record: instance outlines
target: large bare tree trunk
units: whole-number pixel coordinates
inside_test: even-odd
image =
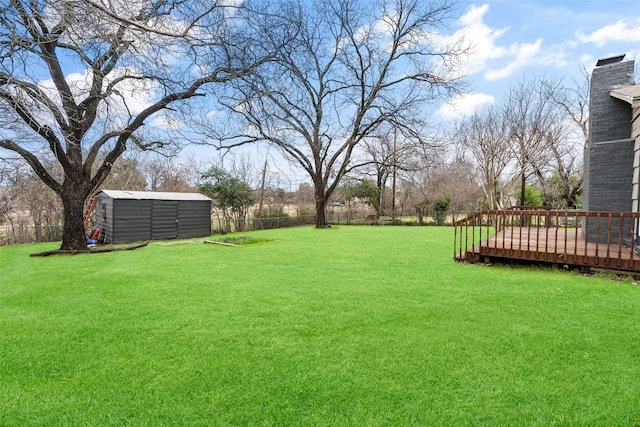
[[[326,228],[328,225],[326,217],[326,203],[328,196],[325,192],[322,186],[315,184],[315,196],[316,218],[316,228]]]
[[[63,219],[63,235],[60,250],[79,250],[86,249],[86,238],[83,219],[84,205],[86,197],[84,193],[70,191],[66,190],[60,196],[62,201],[64,214]]]
[[[320,204],[320,202],[316,201],[316,228],[324,228],[328,227],[328,225],[326,217],[326,204],[323,200]]]

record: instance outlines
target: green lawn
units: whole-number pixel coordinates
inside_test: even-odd
[[[341,226],[328,229],[298,228],[242,233],[273,241],[235,247],[199,243],[163,246],[155,243],[141,249],[101,254],[34,258],[28,254],[57,248],[54,243],[0,248],[0,426],[163,425],[327,425],[362,426],[437,425],[474,426],[565,425],[640,426],[640,286],[549,269],[491,267],[453,263],[452,228]]]

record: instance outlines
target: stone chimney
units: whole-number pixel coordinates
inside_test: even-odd
[[[584,157],[583,208],[589,211],[622,211],[627,212],[632,210],[632,193],[634,141],[631,136],[631,125],[632,111],[629,104],[610,95],[610,90],[616,87],[633,84],[634,61],[623,62],[624,55],[599,60],[592,74],[590,84],[590,97],[589,138]],[[590,231],[590,239],[594,234]]]

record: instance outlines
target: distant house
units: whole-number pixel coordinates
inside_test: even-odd
[[[640,195],[640,86],[634,83],[634,61],[623,62],[624,54],[599,60],[592,74],[590,85],[590,101],[589,140],[585,150],[583,192],[583,208],[588,211],[617,212],[638,212]],[[623,224],[623,240],[630,241],[631,224]],[[612,243],[617,243],[617,235],[612,235]],[[605,241],[607,237],[603,234],[599,238]],[[589,237],[595,239],[596,235],[592,233]],[[607,233],[604,226],[601,233]]]
[[[201,194],[194,193],[155,192],[101,190],[97,195],[97,203],[95,211],[96,226],[101,228],[100,239],[105,243],[125,243],[137,241],[201,237],[211,235],[211,199]]]

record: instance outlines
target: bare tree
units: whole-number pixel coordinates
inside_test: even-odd
[[[147,158],[140,165],[141,172],[146,181],[148,189],[152,191],[183,192],[196,192],[200,173],[197,166],[193,165],[190,161],[179,160],[172,156],[167,156],[155,155]]]
[[[527,83],[523,82],[514,90],[510,91],[510,98],[506,108],[522,112],[520,116],[511,116],[510,124],[512,129],[527,138],[516,137],[514,153],[520,167],[521,192],[527,176],[534,175],[542,192],[544,203],[554,208],[574,208],[578,206],[582,187],[582,163],[583,151],[588,141],[589,74],[583,69],[583,79],[574,81],[569,87],[563,86],[561,81],[543,77],[537,77]],[[523,151],[523,143],[528,145]]]
[[[459,154],[468,158],[478,168],[489,209],[501,209],[510,198],[512,184],[519,180],[520,194],[520,204],[524,204],[527,181],[534,178],[545,196],[545,202],[553,207],[576,208],[582,185],[581,168],[582,146],[587,136],[587,98],[582,87],[564,88],[560,81],[541,76],[524,80],[509,89],[505,102],[499,106],[494,106],[478,111],[461,121],[456,131]]]
[[[143,175],[141,162],[137,159],[133,157],[128,157],[122,156],[117,159],[113,166],[110,174],[101,186],[102,188],[111,189],[137,191],[145,190],[147,183]]]
[[[5,159],[0,181],[2,182],[2,188],[0,212],[0,223],[6,222],[13,226],[25,227],[33,231],[33,235],[29,237],[29,241],[33,240],[38,242],[50,239],[44,234],[51,230],[51,226],[58,226],[61,215],[61,208],[59,199],[55,193],[42,182],[28,166],[25,162],[18,159]],[[14,238],[14,241],[19,242],[24,240]]]
[[[553,100],[558,106],[565,117],[547,135],[554,168],[553,173],[545,175],[537,172],[546,202],[555,208],[575,208],[580,206],[579,197],[582,192],[583,174],[582,165],[583,151],[588,142],[589,135],[588,131],[590,74],[583,66],[582,71],[582,78],[573,80],[571,85],[559,88],[553,95]]]
[[[451,194],[452,186],[453,182],[449,182],[449,176],[443,173],[446,168],[446,162],[443,151],[440,156],[420,156],[415,159],[415,167],[399,171],[399,192],[401,204],[403,206],[404,214],[407,214],[406,209],[408,209],[411,215],[417,215],[419,224],[422,224],[427,217],[433,214],[433,204],[442,196],[447,196]]]
[[[204,94],[201,90],[210,83],[223,83],[248,73],[267,58],[256,50],[260,46],[249,43],[246,26],[251,21],[235,19],[234,8],[228,4],[208,1],[153,0],[100,2],[89,0],[8,0],[0,6],[0,108],[0,148],[15,152],[25,159],[41,180],[61,198],[64,210],[63,250],[85,250],[86,246],[82,215],[84,202],[106,179],[116,161],[130,145],[135,144],[144,149],[166,146],[170,141],[166,131],[180,127],[178,114],[186,102]],[[41,154],[47,152],[54,157],[63,174],[59,178],[45,165]]]
[[[520,204],[524,205],[525,193],[527,178],[532,175],[542,176],[545,168],[553,157],[551,145],[561,137],[560,127],[563,117],[558,106],[554,101],[555,96],[560,90],[560,82],[543,77],[535,77],[530,80],[524,79],[514,87],[510,88],[503,109],[503,114],[509,130],[508,135],[520,178]]]
[[[456,132],[456,140],[460,158],[470,158],[470,163],[476,167],[481,178],[481,186],[485,194],[488,209],[502,209],[509,198],[509,188],[513,180],[511,164],[513,156],[508,137],[508,130],[502,110],[494,106],[489,106],[464,119],[458,124]]]
[[[427,167],[421,170],[409,171],[404,173],[400,181],[400,203],[403,214],[416,215],[419,224],[423,224],[426,217],[431,213],[433,200],[429,197],[428,188],[428,182],[430,171]]]
[[[281,40],[280,28],[288,28],[292,39],[268,65],[255,74],[245,76],[234,83],[235,91],[225,103],[230,115],[228,123],[238,123],[240,127],[218,135],[223,146],[229,147],[255,142],[266,142],[278,148],[288,160],[308,174],[313,182],[317,228],[326,227],[325,208],[330,197],[352,165],[353,152],[383,124],[392,122],[394,127],[413,133],[426,118],[425,109],[434,99],[450,96],[460,88],[462,81],[456,77],[456,62],[465,50],[461,42],[447,46],[436,41],[434,34],[454,15],[453,1],[385,0],[379,2],[320,0],[313,3],[291,0],[278,5],[287,25],[273,25],[271,21],[264,23],[264,40]]]
[[[589,134],[588,124],[589,120],[590,79],[590,73],[586,68],[582,67],[581,72],[581,78],[572,80],[572,85],[562,88],[554,94],[554,100],[564,112],[567,117],[576,125],[580,132],[580,135],[585,147],[588,142]]]
[[[398,140],[397,133],[384,133],[363,140],[363,150],[366,156],[370,158],[369,162],[370,166],[362,171],[364,175],[374,176],[378,192],[379,199],[376,214],[378,218],[383,214],[385,207],[386,186],[389,178],[395,179],[397,171],[401,164],[401,157],[404,152],[402,149],[402,145],[398,144]],[[391,194],[392,204],[393,206],[395,199],[394,194],[396,189],[392,188]],[[392,206],[392,211],[396,207]],[[392,185],[394,188],[395,180]]]
[[[545,162],[531,165],[535,174],[542,192],[544,203],[553,208],[571,209],[579,207],[579,197],[582,191],[582,162],[584,142],[580,137],[576,138],[573,131],[577,127],[570,121],[562,119],[548,127],[545,136],[546,141],[544,145],[546,151]]]
[[[381,216],[387,207],[386,198],[390,198],[392,216],[395,216],[395,204],[398,174],[402,172],[414,171],[439,161],[445,144],[439,141],[428,141],[426,137],[414,132],[409,134],[398,129],[382,126],[376,134],[363,140],[362,151],[354,157],[361,159],[354,162],[353,168],[363,175],[374,176],[380,199],[377,205],[377,217]],[[391,179],[391,189],[390,194],[386,191],[389,179]]]
[[[441,179],[445,180],[446,186],[444,194],[451,194],[452,198],[450,208],[450,213],[454,222],[457,220],[458,215],[462,215],[477,211],[482,207],[482,199],[484,194],[482,189],[478,182],[478,178],[475,174],[474,168],[468,163],[466,159],[456,157],[454,160],[440,170],[440,175]]]

